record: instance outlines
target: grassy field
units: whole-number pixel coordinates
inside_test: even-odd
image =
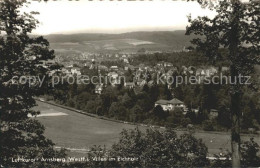
[[[121,129],[132,129],[136,127],[136,126],[128,124],[120,123],[99,119],[84,115],[68,110],[38,101],[38,105],[33,109],[40,110],[44,115],[37,118],[46,128],[45,135],[55,143],[59,147],[64,147],[74,149],[80,153],[80,149],[88,149],[94,145],[105,145],[109,147],[115,142],[119,140]],[[230,149],[230,133],[204,132],[196,132],[195,135],[197,138],[201,138],[207,146],[209,150],[210,155],[215,154],[220,152],[219,148],[226,149]],[[249,140],[252,135],[242,135],[242,140]],[[253,135],[257,143],[260,144],[260,135]],[[144,130],[148,127],[143,126],[139,126],[140,130]],[[179,136],[183,131],[176,131]],[[59,114],[56,117],[55,114]]]
[[[73,50],[78,51],[99,52],[115,52],[115,53],[120,51],[129,52],[136,52],[142,48],[144,48],[150,51],[159,50],[167,51],[172,49],[172,46],[169,46],[164,44],[151,42],[152,41],[148,41],[133,39],[115,39],[111,40],[108,40],[90,41],[74,42],[76,43],[68,42],[59,42],[51,43],[51,48],[55,49],[56,50]]]

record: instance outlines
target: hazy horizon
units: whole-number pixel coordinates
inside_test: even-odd
[[[202,9],[197,2],[169,1],[164,1],[91,1],[56,1],[40,2],[32,1],[28,8],[23,10],[27,12],[32,11],[37,11],[41,14],[35,17],[40,21],[39,27],[31,33],[39,35],[62,34],[96,33],[111,34],[119,34],[128,32],[151,31],[167,31],[184,30],[188,23],[187,15],[191,14],[193,18],[199,16],[205,16],[213,17],[215,13],[207,9]]]
[[[177,30],[157,30],[159,31],[155,30],[156,31],[152,30],[143,30],[137,31],[139,30],[135,31],[124,32],[116,33],[104,33],[88,32],[80,32],[64,33],[58,33],[44,34],[46,35],[42,34],[32,34],[35,35],[42,35],[46,36],[51,35],[69,35],[84,34],[109,34],[107,35],[120,34],[132,33],[143,32],[169,32],[182,31],[186,31],[186,29],[181,29]]]

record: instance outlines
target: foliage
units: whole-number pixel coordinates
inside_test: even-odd
[[[121,166],[128,167],[172,167],[170,166],[179,167],[202,167],[208,165],[209,162],[206,158],[207,152],[207,148],[202,142],[202,141],[195,138],[190,134],[183,134],[178,138],[175,132],[171,130],[160,131],[148,129],[144,134],[138,129],[128,131],[124,130],[121,134],[121,137],[118,143],[117,143],[112,146],[111,155],[125,157],[137,157],[140,159],[136,162],[124,162],[120,163]]]
[[[202,124],[203,130],[208,131],[214,131],[214,127],[212,121],[208,120],[206,120],[202,122]]]
[[[65,154],[57,152],[53,148],[53,143],[44,137],[44,128],[38,121],[33,118],[29,118],[28,115],[34,116],[40,113],[30,109],[36,105],[33,97],[43,93],[47,89],[48,73],[51,70],[55,69],[59,66],[53,64],[48,66],[44,66],[43,62],[54,58],[54,51],[49,49],[49,42],[42,37],[32,37],[28,35],[34,28],[35,30],[38,21],[32,16],[38,12],[24,13],[20,11],[21,7],[27,4],[27,0],[2,0],[0,3],[0,70],[0,97],[1,121],[0,159],[1,167],[36,167],[47,166],[49,163],[36,163],[12,162],[12,158],[15,159],[19,156],[31,159],[45,157],[45,158],[58,156]],[[46,77],[42,86],[41,87],[37,81],[34,85],[29,85],[28,81],[25,83],[19,83],[19,78],[23,76],[33,76]],[[17,78],[12,77],[17,76]]]
[[[213,65],[209,62],[207,62],[208,58],[203,55],[195,51],[190,51],[192,52],[183,52],[163,53],[159,53],[142,55],[138,55],[132,58],[131,63],[132,64],[137,66],[138,65],[143,63],[149,66],[155,66],[158,62],[162,61],[169,62],[173,64],[173,66],[181,68],[181,66],[187,66],[185,67],[194,66],[198,66],[196,67],[202,66],[206,66]],[[228,66],[229,64],[224,58],[223,60],[219,60],[217,65],[220,66]],[[224,51],[223,51],[221,52],[226,52]]]
[[[260,149],[259,145],[255,142],[253,138],[250,138],[250,141],[243,142],[241,145],[242,164],[243,166],[248,167],[256,167],[260,166],[260,155],[259,157],[258,153]]]
[[[163,110],[163,108],[159,105],[157,105],[153,110],[154,120],[161,121],[161,120],[165,120],[167,118],[168,114],[167,112]]]
[[[209,1],[201,0],[197,0],[201,5],[216,11],[216,15],[212,19],[206,16],[200,17],[193,19],[189,16],[189,20],[190,24],[187,28],[186,34],[188,35],[193,34],[202,36],[205,38],[196,38],[191,41],[196,47],[197,51],[200,51],[205,54],[213,64],[218,60],[222,59],[224,54],[220,52],[220,48],[228,49],[227,58],[230,63],[230,73],[231,79],[234,83],[236,77],[240,75],[245,76],[254,73],[254,64],[260,64],[259,54],[260,44],[259,35],[260,31],[259,27],[260,15],[260,1],[249,0],[249,3],[244,3],[239,0],[220,0],[217,4],[209,3]],[[243,86],[238,82],[230,86],[230,109],[232,121],[231,134],[232,144],[231,142],[232,150],[232,167],[240,167],[240,137],[241,99],[243,92]]]
[[[260,163],[260,157],[258,154],[258,153],[260,149],[259,145],[255,142],[253,138],[249,138],[251,139],[248,141],[243,141],[241,144],[241,163],[242,167],[259,167]],[[211,167],[231,167],[231,162],[230,157],[231,159],[231,153],[227,150],[225,151],[221,149],[221,155],[219,154],[215,155],[216,158],[218,158],[211,163]]]

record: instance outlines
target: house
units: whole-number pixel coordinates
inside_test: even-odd
[[[218,72],[216,68],[214,67],[208,67],[210,68],[206,68],[205,71],[205,75],[209,77],[209,76],[213,76],[214,75]]]
[[[123,59],[124,63],[128,64],[129,62],[127,58],[125,58]]]
[[[108,71],[108,67],[103,65],[99,65],[98,68],[100,70]]]
[[[210,67],[209,70],[210,71],[210,75],[214,75],[218,73],[218,69],[215,67]]]
[[[173,67],[173,64],[169,62],[164,62],[164,67]]]
[[[107,76],[114,79],[118,78],[119,74],[118,76],[118,73],[114,72],[109,72]]]
[[[201,74],[201,76],[206,76],[206,70],[202,69]]]
[[[135,83],[133,82],[126,82],[125,81],[124,86],[131,89],[135,87]]]
[[[205,76],[206,74],[205,70],[200,68],[199,67],[196,71],[196,76]]]
[[[187,75],[188,69],[186,66],[182,66],[181,69],[183,74],[186,75]]]
[[[164,66],[164,62],[161,61],[157,63],[157,66],[160,67]]]
[[[112,71],[117,71],[118,70],[118,66],[111,66],[110,69]]]
[[[221,70],[222,72],[229,71],[229,67],[221,67]]]
[[[162,100],[162,99],[155,102],[155,107],[159,105],[163,108],[164,111],[168,110],[171,111],[169,110],[174,110],[175,107],[176,109],[176,107],[184,109],[185,107],[184,103],[181,101],[175,98],[171,99],[173,100]]]
[[[65,68],[62,68],[61,71],[63,74],[67,75],[71,74],[69,70]]]
[[[136,82],[137,85],[142,87],[143,86],[147,83],[146,81],[142,79],[138,79]]]
[[[142,71],[146,70],[146,66],[143,64],[139,64],[138,66],[138,70],[141,72],[144,72]]]
[[[96,84],[95,91],[96,94],[101,94],[103,89],[103,85],[102,84],[98,84],[97,86]]]
[[[72,68],[71,69],[71,74],[80,75],[81,75],[80,68],[76,67]]]
[[[109,72],[107,76],[108,76],[109,80],[109,81],[112,85],[119,84],[120,84],[119,76],[118,73],[114,72]]]

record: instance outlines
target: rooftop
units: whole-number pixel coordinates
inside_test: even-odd
[[[174,98],[171,100],[165,100],[161,99],[155,102],[157,104],[165,105],[170,104],[176,105],[177,104],[183,104],[183,102],[178,99]]]

